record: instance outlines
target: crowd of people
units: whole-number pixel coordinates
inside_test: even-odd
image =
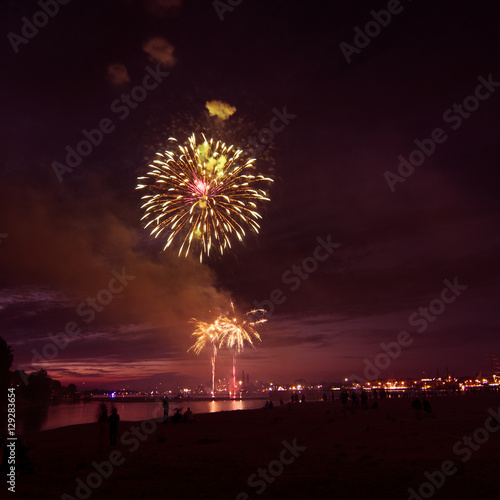
[[[183,408],[181,407],[176,409],[175,407],[173,416],[171,418],[171,423],[178,423],[182,422],[187,423],[194,423],[194,417],[192,412],[189,406],[186,411],[182,413]],[[168,423],[169,419],[169,411],[170,407],[169,402],[169,398],[165,397],[162,403],[163,412],[163,422],[164,424]]]
[[[97,422],[99,426],[99,447],[104,450],[108,444],[106,444],[109,440],[109,446],[117,446],[118,432],[120,417],[116,407],[111,408],[111,414],[108,414],[108,409],[105,403],[100,403],[97,418]],[[168,396],[162,401],[163,417],[162,421],[165,425],[169,422],[176,424],[181,422],[186,423],[194,423],[194,415],[189,407],[183,414],[182,412],[183,408],[173,408],[174,412],[172,416],[169,416],[170,408]]]
[[[422,410],[430,414],[432,413],[432,409],[429,400],[425,398],[422,403],[419,398],[420,397],[416,397],[412,404],[413,410],[414,408],[418,414],[421,410]]]
[[[368,409],[368,401],[369,397],[367,392],[363,390],[359,394],[355,391],[352,391],[350,397],[346,389],[340,393],[340,401],[345,407],[349,407],[349,400],[351,401],[350,408],[353,409],[359,409],[361,404],[361,409],[365,410]],[[375,390],[374,392],[373,397],[374,400],[371,405],[371,409],[378,409],[377,395]],[[332,401],[334,401],[334,396],[332,392]]]

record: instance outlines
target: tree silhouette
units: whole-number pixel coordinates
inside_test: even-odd
[[[6,341],[0,336],[0,373],[4,374],[4,373],[9,371],[12,365],[13,361],[13,352],[11,346],[7,345]]]
[[[1,336],[0,339],[0,389],[2,397],[1,396],[0,408],[7,404],[7,399],[6,397],[7,389],[10,385],[11,374],[10,369],[12,365],[13,361],[13,354],[12,349]]]

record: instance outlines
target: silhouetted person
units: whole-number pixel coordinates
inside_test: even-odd
[[[359,408],[359,402],[357,394],[353,391],[351,395],[351,409],[354,409]]]
[[[106,406],[103,402],[99,407],[98,418],[97,420],[99,425],[99,445],[101,449],[105,449],[106,433],[108,421],[108,411]]]
[[[412,406],[416,411],[420,411],[422,408],[422,404],[419,399],[418,397],[413,401]]]
[[[302,394],[301,402],[304,403],[305,403],[306,399],[305,393]]]
[[[187,423],[193,423],[194,421],[193,413],[191,411],[189,407],[188,407],[186,412],[184,414],[184,422]]]
[[[280,406],[283,406],[284,404],[283,399],[280,399]]]
[[[377,391],[375,388],[373,391],[373,398],[376,399],[377,399],[378,395]]]
[[[182,408],[177,408],[176,407],[175,412],[172,418],[172,422],[174,423],[178,423],[182,421],[182,412],[181,414]]]
[[[334,402],[335,400],[335,396],[334,391],[331,391],[331,401]]]
[[[269,402],[270,401],[266,401],[265,406],[264,404],[264,409],[269,409],[269,405],[270,407]]]
[[[328,401],[328,398],[326,393],[324,393],[323,396],[323,400],[324,402]]]
[[[269,401],[269,409],[273,409],[274,407],[274,405],[272,401]]]
[[[110,416],[108,418],[109,429],[109,433],[110,445],[112,446],[116,446],[117,444],[118,425],[120,418],[117,412],[117,408],[112,408],[112,412]]]
[[[367,403],[368,397],[367,393],[363,390],[361,393],[361,408],[363,409],[367,409]]]
[[[341,401],[343,405],[347,405],[348,399],[348,395],[347,391],[343,390],[341,394]]]
[[[432,413],[432,409],[430,403],[427,399],[424,399],[423,404],[423,410],[429,413]]]
[[[164,411],[163,418],[163,422],[164,424],[168,422],[169,404],[169,399],[168,397],[164,397],[164,399],[162,403],[163,411]]]

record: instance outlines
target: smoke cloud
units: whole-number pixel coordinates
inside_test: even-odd
[[[174,45],[164,38],[159,36],[148,39],[149,40],[143,44],[143,51],[149,55],[151,59],[159,63],[168,68],[173,67],[176,63],[176,59],[174,55],[175,48]]]
[[[236,112],[236,107],[232,106],[225,102],[216,100],[206,102],[205,106],[211,116],[215,116],[225,120]]]
[[[17,364],[31,364],[31,348],[41,349],[47,341],[49,333],[62,332],[67,321],[75,321],[82,329],[81,337],[73,342],[52,364],[66,360],[67,368],[77,369],[68,359],[80,360],[88,355],[98,359],[112,356],[114,362],[135,357],[138,362],[160,353],[185,353],[191,342],[191,318],[207,320],[225,308],[229,298],[213,286],[217,279],[211,269],[192,258],[179,257],[173,253],[161,253],[161,246],[149,239],[140,227],[139,213],[111,194],[96,193],[94,198],[61,197],[57,199],[50,193],[31,188],[19,187],[7,192],[0,202],[0,226],[9,236],[2,245],[0,257],[2,284],[0,291],[0,320],[9,333],[8,338],[15,338],[19,346],[15,352]],[[87,324],[77,310],[78,305],[99,295],[100,291],[108,288],[110,280],[117,273],[131,277],[122,291],[113,295],[112,301],[95,314],[95,318]]]
[[[121,85],[130,82],[130,78],[126,66],[118,63],[108,65],[107,71],[107,78],[109,82],[113,85]]]

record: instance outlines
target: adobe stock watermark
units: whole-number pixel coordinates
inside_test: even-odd
[[[120,451],[115,449],[110,452],[107,459],[99,463],[94,460],[91,464],[93,469],[83,480],[79,477],[75,479],[76,484],[74,496],[67,493],[61,494],[61,500],[87,500],[93,493],[97,489],[101,487],[105,480],[111,476],[116,468],[122,465],[126,462],[126,456]],[[162,417],[159,406],[153,410],[153,419],[144,420],[138,425],[132,425],[125,432],[121,434],[119,442],[129,453],[134,453],[140,446],[144,442],[158,429],[158,424],[162,422]]]
[[[300,265],[294,264],[282,274],[282,283],[289,286],[290,291],[297,291],[304,280],[307,280],[318,268],[320,264],[328,259],[340,245],[331,241],[331,234],[325,239],[318,237],[316,240],[318,244],[314,250],[313,255],[303,259]],[[252,302],[257,309],[265,309],[269,318],[275,310],[275,305],[281,305],[288,299],[282,289],[277,288],[271,291],[269,298],[260,302],[255,300]]]
[[[251,474],[247,479],[247,483],[250,488],[256,488],[255,494],[259,495],[262,494],[266,490],[268,485],[274,482],[276,478],[282,474],[286,466],[291,464],[299,457],[301,452],[303,452],[308,448],[297,444],[297,439],[295,438],[291,444],[285,440],[282,442],[283,448],[280,453],[279,458],[280,459],[272,460],[265,468],[259,467],[256,473]],[[236,496],[236,500],[249,500],[251,497],[245,492],[241,492]]]
[[[220,0],[213,0],[212,4],[221,22],[224,21],[224,16],[226,12],[233,12],[237,6],[239,6],[244,0],[228,0],[224,1]]]
[[[258,152],[264,149],[274,140],[275,134],[282,132],[289,123],[290,125],[290,121],[296,118],[297,114],[292,114],[287,111],[287,106],[284,106],[280,112],[277,108],[273,108],[273,116],[269,122],[268,127],[262,127],[258,132],[256,136],[249,136],[247,139],[248,147],[244,147],[243,149],[249,150],[251,155],[254,155]]]
[[[414,173],[416,167],[421,166],[425,161],[429,157],[436,151],[438,144],[442,144],[448,140],[449,136],[442,127],[437,127],[430,132],[430,136],[420,140],[415,138],[414,143],[418,148],[410,152],[407,158],[402,155],[397,156],[399,163],[397,169],[397,174],[390,171],[385,171],[383,175],[391,192],[395,192],[395,187],[397,183],[404,183],[406,179]],[[454,103],[453,106],[445,110],[442,116],[444,122],[450,125],[452,131],[458,130],[462,125],[464,120],[467,120],[480,106],[482,101],[487,101],[499,86],[500,88],[500,82],[494,81],[491,72],[486,79],[482,76],[478,76],[477,79],[480,83],[475,88],[474,92],[463,99],[461,104]]]
[[[442,280],[445,286],[442,290],[439,298],[435,298],[430,301],[427,307],[421,307],[416,311],[410,314],[408,320],[409,325],[416,327],[417,333],[423,333],[428,327],[429,323],[433,323],[438,317],[444,313],[446,306],[454,302],[468,286],[459,284],[456,276],[452,284],[448,279]],[[402,330],[397,336],[395,341],[387,343],[380,343],[381,352],[371,361],[365,358],[364,361],[365,367],[363,372],[364,377],[354,374],[350,376],[350,380],[356,380],[364,384],[368,381],[372,381],[377,379],[382,371],[388,368],[392,362],[400,357],[403,348],[409,346],[413,343],[414,339],[410,333]]]
[[[463,438],[455,443],[452,449],[454,454],[460,458],[463,464],[470,460],[474,452],[478,451],[490,438],[492,434],[500,431],[500,406],[497,411],[491,408],[487,409],[489,414],[482,426],[475,429],[472,435],[464,435]],[[422,482],[418,488],[418,492],[413,488],[407,489],[410,494],[407,500],[419,500],[431,498],[437,490],[443,487],[447,478],[452,476],[458,472],[458,469],[452,460],[445,460],[439,469],[431,473],[425,470],[424,475],[428,481]]]
[[[102,312],[105,306],[109,305],[117,295],[121,293],[135,277],[127,274],[124,267],[120,273],[115,270],[110,271],[113,276],[109,281],[107,287],[100,290],[95,297],[87,297],[86,302],[81,302],[76,308],[76,314],[83,319],[86,324],[90,324],[96,318],[96,314]],[[31,366],[36,368],[39,363],[55,359],[61,350],[65,349],[72,339],[76,338],[83,331],[76,321],[68,321],[65,326],[64,330],[55,334],[49,333],[48,336],[51,341],[45,344],[39,353],[35,348],[31,350],[33,357],[31,362]],[[29,381],[27,376],[23,372],[30,368],[19,364],[18,369],[25,385],[28,385]]]
[[[38,34],[40,29],[45,27],[49,22],[50,18],[54,18],[58,14],[60,6],[68,4],[71,0],[39,0],[37,3],[41,10],[34,13],[31,20],[30,20],[25,16],[21,18],[22,25],[20,29],[21,35],[11,32],[8,33],[7,37],[15,53],[19,53],[21,45],[25,45]]]
[[[353,45],[346,42],[341,42],[339,46],[346,60],[349,64],[351,63],[353,54],[358,54],[371,43],[372,39],[376,37],[381,33],[382,29],[387,27],[392,22],[392,17],[401,13],[404,9],[399,0],[390,0],[387,4],[387,9],[378,11],[373,10],[369,11],[372,18],[362,29],[357,26],[353,29],[355,34],[353,41]]]
[[[51,165],[60,183],[62,183],[64,173],[70,173],[81,164],[84,158],[90,156],[93,152],[104,140],[105,135],[111,134],[116,129],[116,125],[111,118],[102,118],[98,123],[96,128],[90,130],[84,129],[81,132],[83,138],[75,146],[67,145],[65,149],[67,153],[65,159],[65,163],[61,163],[57,161],[53,161]],[[154,70],[150,65],[146,67],[146,74],[143,78],[142,85],[137,85],[133,87],[129,94],[122,93],[119,99],[114,100],[110,106],[110,110],[122,121],[126,119],[134,109],[147,98],[149,92],[156,89],[170,73],[162,70],[159,63]]]

